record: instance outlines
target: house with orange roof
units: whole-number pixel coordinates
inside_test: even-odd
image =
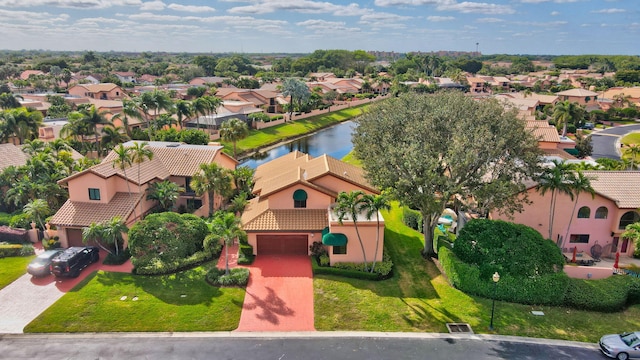
[[[121,82],[126,83],[124,82],[131,83],[135,83],[136,81],[136,74],[133,72],[113,72],[113,76],[114,74]]]
[[[469,91],[472,93],[484,93],[488,91],[490,83],[486,79],[479,77],[467,77],[466,80],[470,87]]]
[[[252,103],[254,107],[263,109],[269,113],[273,113],[282,112],[282,108],[276,100],[277,93],[269,90],[253,89],[223,88],[218,88],[215,95],[225,101],[230,100]]]
[[[640,87],[614,87],[604,91],[601,95],[601,99],[605,99],[610,100],[614,102],[619,99],[621,100],[625,98],[631,103],[636,104],[636,106],[640,106]],[[620,104],[617,106],[624,106],[624,104]]]
[[[69,95],[77,97],[84,97],[103,100],[120,100],[128,96],[121,87],[112,83],[101,83],[99,84],[77,84],[68,89]]]
[[[363,262],[363,255],[352,219],[344,219],[341,224],[333,207],[340,192],[359,190],[369,194],[380,193],[365,179],[363,170],[326,155],[314,158],[297,150],[257,167],[254,177],[255,182],[253,193],[256,197],[250,201],[241,218],[242,227],[248,233],[248,241],[253,247],[255,255],[278,254],[309,255],[309,246],[316,242],[321,242],[327,248],[331,263],[342,262]],[[358,231],[363,242],[367,261],[382,260],[384,220],[380,215],[380,228],[374,215],[370,220],[361,215],[358,219]],[[376,254],[375,240],[378,229],[382,237]]]
[[[57,227],[57,234],[63,247],[82,245],[82,229],[96,223],[107,221],[119,215],[129,227],[141,217],[140,207],[143,213],[147,213],[156,205],[154,201],[146,199],[146,189],[154,182],[170,180],[186,190],[180,194],[176,207],[184,206],[194,210],[193,214],[200,216],[209,216],[208,195],[197,196],[190,186],[192,176],[200,171],[199,166],[204,163],[217,163],[221,166],[230,170],[235,169],[238,161],[222,152],[222,146],[193,145],[171,142],[149,142],[145,147],[153,152],[153,158],[140,163],[139,174],[137,165],[128,166],[123,170],[113,164],[117,156],[113,151],[99,164],[63,179],[58,182],[69,189],[69,198],[50,220],[50,224]],[[129,147],[134,146],[135,141],[129,141],[123,145]],[[217,204],[221,203],[222,198],[218,195],[214,200]]]
[[[567,252],[577,247],[577,252],[591,254],[592,250],[602,249],[602,256],[613,256],[618,251],[622,256],[633,257],[634,243],[621,237],[627,225],[640,221],[640,171],[582,171],[588,177],[595,192],[593,198],[590,194],[582,193],[572,199],[564,193],[557,194],[551,239]],[[535,189],[537,184],[531,183],[526,190],[530,203],[524,204],[522,212],[514,214],[513,218],[493,212],[490,217],[526,225],[535,229],[547,239],[549,235],[549,219],[551,192],[547,192],[543,195]]]
[[[567,101],[574,102],[579,104],[588,106],[592,105],[597,107],[598,94],[592,91],[580,88],[576,88],[556,93],[560,100],[561,101]]]
[[[27,80],[31,77],[34,76],[38,76],[45,75],[45,73],[43,71],[39,70],[24,70],[20,75],[20,79],[23,80]]]

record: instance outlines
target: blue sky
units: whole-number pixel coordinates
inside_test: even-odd
[[[627,54],[636,55],[640,53],[640,0],[369,0],[356,2],[348,0],[152,0],[0,0],[0,49],[91,50],[100,51],[239,52],[311,52],[317,49],[377,50],[398,52],[451,50],[460,51],[479,51],[485,54]]]

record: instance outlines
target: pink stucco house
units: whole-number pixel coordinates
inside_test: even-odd
[[[199,171],[199,165],[203,163],[216,163],[228,169],[235,169],[238,161],[222,152],[222,146],[192,145],[167,142],[148,142],[147,148],[153,152],[153,158],[141,163],[139,178],[137,163],[125,168],[126,174],[112,162],[117,157],[113,151],[99,164],[61,180],[60,184],[69,188],[69,198],[51,219],[49,223],[57,227],[57,234],[63,247],[82,245],[82,229],[89,226],[94,222],[98,223],[109,220],[118,215],[130,226],[141,217],[140,208],[142,202],[142,212],[146,213],[155,206],[155,202],[146,198],[146,190],[152,182],[167,180],[174,182],[185,189],[178,200],[176,206],[184,205],[195,210],[194,214],[200,216],[208,216],[208,195],[197,196],[190,186],[191,177]],[[123,145],[130,148],[136,142],[130,141]],[[219,203],[222,199],[218,197],[214,200]]]
[[[552,240],[556,242],[564,249],[568,251],[576,247],[577,251],[589,254],[594,245],[600,245],[605,251],[602,255],[607,256],[618,251],[624,256],[632,256],[634,251],[634,244],[627,239],[622,239],[621,235],[628,224],[640,221],[640,215],[637,211],[640,207],[640,171],[583,171],[584,175],[589,177],[592,186],[595,191],[594,197],[587,193],[582,193],[573,201],[566,195],[562,194],[558,195],[552,232]],[[543,197],[536,189],[535,184],[531,184],[526,191],[532,203],[525,204],[523,212],[515,214],[513,219],[492,212],[492,218],[500,219],[530,226],[542,234],[546,239],[549,235],[549,218],[551,193],[547,192]],[[575,204],[575,211],[572,215]]]
[[[257,196],[250,201],[241,218],[243,228],[247,233],[249,242],[258,256],[268,254],[285,254],[308,255],[310,245],[315,242],[322,242],[328,250],[331,263],[342,262],[363,262],[362,251],[351,220],[346,218],[341,226],[332,207],[339,193],[360,190],[368,194],[379,193],[364,177],[363,170],[326,155],[314,158],[306,154],[296,151],[259,166],[254,174],[255,182],[253,193]],[[377,260],[382,260],[384,228],[384,219],[380,215],[380,245],[376,254],[375,247],[377,224],[374,214],[371,220],[359,217],[358,229],[363,240],[368,261]]]
[[[94,99],[107,100],[121,100],[128,96],[120,86],[112,83],[101,83],[99,84],[78,84],[71,87],[68,91],[69,95],[77,97],[86,97]]]

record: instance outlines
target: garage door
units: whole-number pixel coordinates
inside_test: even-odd
[[[68,247],[77,246],[86,246],[83,242],[82,231],[82,229],[77,229],[68,228],[66,229],[67,233]]]
[[[308,255],[308,235],[257,235],[257,255],[272,255],[276,254],[285,255]]]

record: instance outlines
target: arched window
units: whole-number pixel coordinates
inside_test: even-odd
[[[582,207],[578,210],[577,218],[589,218],[590,216],[590,208],[586,206]]]
[[[595,213],[595,218],[598,219],[606,219],[608,216],[608,208],[602,206],[598,208]]]
[[[640,221],[640,216],[637,212],[633,211],[629,211],[622,215],[622,216],[619,223],[619,227],[620,231],[625,229],[627,225]]]
[[[302,190],[303,189],[298,189],[293,193],[294,207],[295,208],[306,208],[306,202],[308,197],[306,191]]]

